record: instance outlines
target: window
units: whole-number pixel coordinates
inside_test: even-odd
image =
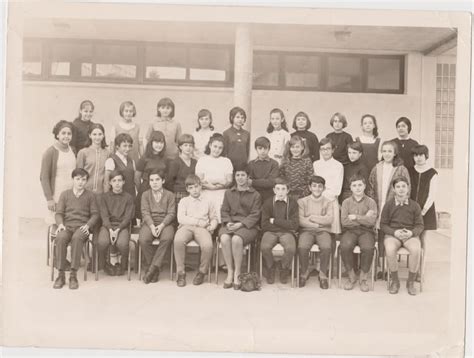
[[[393,93],[398,94],[404,93],[404,56],[384,55],[340,54],[305,52],[292,53],[288,52],[262,51],[254,51],[254,60],[253,87],[259,89],[328,91],[339,92]]]
[[[435,153],[435,168],[453,168],[454,125],[455,92],[456,64],[437,64],[436,95],[436,106]]]
[[[132,83],[160,83],[172,85],[232,86],[233,80],[233,55],[232,46],[228,46],[139,42],[53,39],[42,39],[34,40],[30,39],[24,41],[24,79],[55,80]]]

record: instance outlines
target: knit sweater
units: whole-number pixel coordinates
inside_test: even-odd
[[[342,226],[346,229],[355,228],[362,228],[367,230],[372,231],[377,219],[377,205],[374,200],[369,197],[364,195],[360,201],[358,201],[352,196],[344,200],[342,204],[341,215],[341,222]],[[351,220],[347,217],[350,215],[356,215],[356,220]],[[367,216],[368,211],[373,211],[373,215]]]
[[[294,158],[293,157],[283,162],[280,168],[280,176],[288,181],[289,185],[289,193],[300,198],[309,195],[309,190],[308,185],[309,179],[314,172],[313,167],[311,161],[308,157]]]
[[[91,228],[95,225],[99,218],[99,212],[96,201],[95,195],[90,191],[86,190],[77,198],[72,188],[61,193],[56,210],[55,220],[58,225],[62,224],[68,228],[74,230],[86,224]]]
[[[132,196],[126,192],[116,193],[109,191],[100,196],[100,212],[103,226],[108,229],[115,229],[119,228],[121,230],[129,226],[135,211],[134,201]]]
[[[263,231],[278,232],[290,232],[294,233],[298,230],[299,220],[298,203],[289,195],[286,202],[276,201],[274,196],[266,200],[262,208],[262,213],[261,226]],[[269,222],[272,217],[274,219],[273,224]]]
[[[224,224],[231,222],[241,222],[248,230],[256,226],[260,220],[262,203],[260,195],[255,189],[251,187],[244,191],[237,190],[237,186],[225,191],[224,200],[221,209],[221,222]]]
[[[141,200],[141,208],[142,218],[144,223],[149,226],[154,225],[158,225],[162,223],[166,226],[172,223],[176,215],[176,211],[175,198],[174,194],[164,189],[161,196],[161,199],[157,203],[154,197],[151,188],[143,193]]]
[[[318,198],[315,198],[312,194],[298,200],[299,214],[299,221],[300,231],[316,231],[314,232],[326,231],[330,232],[332,222],[333,222],[333,202],[322,195]]]
[[[396,230],[405,228],[412,231],[414,237],[418,237],[423,232],[424,228],[423,218],[421,214],[421,207],[413,200],[408,198],[408,205],[405,204],[401,205],[397,205],[394,197],[392,200],[387,201],[382,211],[381,218],[381,230],[386,234],[393,236]]]
[[[273,195],[274,180],[278,177],[279,173],[279,168],[278,163],[274,160],[270,158],[263,160],[257,158],[249,162],[248,167],[249,177],[252,181],[252,187],[256,189],[260,193],[263,202],[264,201]]]

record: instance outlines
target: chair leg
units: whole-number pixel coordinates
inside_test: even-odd
[[[171,253],[170,254],[170,280],[173,281],[173,267],[174,251],[174,246],[172,243],[170,246]]]
[[[84,276],[84,281],[87,281],[87,271],[89,258],[89,254],[88,249],[89,241],[86,241],[83,250],[85,259]]]
[[[98,281],[99,277],[98,259],[98,249],[95,244],[94,246],[93,244],[93,253],[95,264],[95,280]]]
[[[46,264],[49,265],[50,261],[50,254],[51,256],[50,249],[50,243],[51,227],[49,226],[47,230],[47,241],[46,239],[47,247],[47,260]]]
[[[295,259],[293,255],[292,264],[291,262],[292,267],[291,272],[291,287],[293,288],[295,287],[294,280],[294,276],[295,270],[294,272],[295,266]]]
[[[423,290],[424,270],[424,249],[422,248],[421,250],[419,270],[420,272],[420,294]]]
[[[332,270],[333,260],[333,256],[331,253],[329,260],[329,278],[328,280],[329,286],[330,289],[332,285]]]
[[[247,245],[247,272],[249,273],[251,270],[251,245],[249,245],[251,244]]]
[[[127,274],[127,278],[129,282],[131,279],[131,251],[129,247],[128,259]]]
[[[263,280],[263,273],[262,254],[261,250],[259,250],[259,272],[260,280],[264,281]]]
[[[139,246],[138,251],[138,272],[139,280],[143,279],[142,278],[141,275],[141,271],[142,261],[141,263],[142,256],[141,247],[142,246],[138,245]]]
[[[384,257],[384,269],[386,268],[387,270],[387,291],[390,287],[390,269],[389,271],[388,267],[385,267],[387,264],[386,260],[385,259]]]
[[[216,241],[217,248],[215,256],[215,283],[217,286],[218,282],[218,272],[219,254],[219,243],[220,242]]]
[[[54,281],[54,267],[56,254],[56,250],[55,239],[50,241],[50,251],[51,253],[50,258],[51,276],[51,281]]]
[[[297,288],[299,288],[299,284],[300,270],[299,256],[300,255],[296,254],[296,284]]]
[[[342,274],[342,260],[340,251],[340,247],[338,247],[337,252],[337,257],[338,275],[338,288],[341,288]]]
[[[374,248],[374,252],[371,267],[371,290],[374,291],[375,277],[375,263],[377,255],[377,248]]]

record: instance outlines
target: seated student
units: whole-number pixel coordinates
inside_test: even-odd
[[[144,276],[143,280],[145,284],[158,281],[160,271],[164,258],[170,247],[173,241],[174,229],[173,224],[175,217],[176,207],[174,194],[168,191],[163,188],[165,171],[161,169],[153,169],[150,173],[148,177],[150,188],[142,194],[141,205],[142,218],[143,222],[139,234],[139,243],[143,251],[143,255],[148,268]],[[159,243],[155,250],[152,241],[158,237]]]
[[[188,191],[189,196],[182,198],[178,206],[178,219],[179,227],[176,233],[174,243],[174,252],[178,276],[177,281],[178,288],[186,286],[185,260],[186,246],[190,241],[195,240],[200,247],[201,254],[199,270],[193,281],[194,286],[202,284],[208,271],[213,251],[212,234],[216,228],[218,223],[217,213],[213,202],[202,194],[202,187],[200,179],[197,175],[188,175],[185,181],[186,190]]]
[[[417,293],[414,284],[418,270],[421,248],[421,243],[419,237],[422,233],[424,228],[420,205],[409,197],[409,181],[404,177],[399,177],[394,179],[392,183],[395,193],[395,197],[387,202],[382,210],[381,221],[381,229],[385,235],[384,239],[384,243],[387,261],[391,277],[391,281],[389,290],[392,295],[398,293],[400,286],[398,275],[398,269],[397,252],[400,247],[404,247],[410,252],[409,269],[409,275],[407,283],[407,290],[410,295],[416,295]]]
[[[88,172],[80,168],[72,170],[73,187],[62,192],[60,196],[56,211],[55,219],[58,226],[56,233],[56,245],[59,274],[53,286],[56,289],[62,288],[65,284],[65,272],[67,249],[69,243],[71,243],[71,254],[72,258],[69,285],[69,289],[77,289],[79,286],[77,278],[77,273],[80,263],[84,241],[88,238],[91,230],[99,218],[99,213],[96,202],[96,197],[92,192],[85,189],[85,186],[89,177]]]
[[[276,178],[274,188],[274,196],[266,200],[262,208],[262,217],[261,221],[263,234],[261,241],[261,249],[265,270],[265,276],[269,284],[274,284],[275,268],[272,250],[277,243],[280,243],[284,250],[284,253],[281,260],[280,282],[284,284],[288,282],[292,262],[296,249],[296,241],[295,237],[298,226],[298,206],[296,201],[293,197],[288,195],[289,189],[288,182],[281,178]]]
[[[340,245],[342,260],[348,274],[348,279],[343,289],[352,290],[356,282],[356,276],[353,266],[353,251],[356,245],[359,245],[361,253],[360,289],[364,292],[369,291],[368,278],[368,273],[370,269],[373,258],[375,243],[374,227],[377,219],[377,206],[376,202],[364,193],[366,186],[366,178],[359,174],[355,174],[350,179],[350,187],[353,195],[343,201],[341,213],[341,221],[343,229]]]
[[[350,179],[353,175],[360,175],[364,178],[366,183],[367,183],[369,176],[369,171],[366,166],[361,159],[363,152],[363,148],[361,143],[357,141],[347,144],[347,148],[349,161],[344,167],[344,174],[342,188],[342,192],[339,198],[340,205],[346,199],[352,196],[351,186]]]
[[[226,191],[221,211],[222,226],[219,232],[224,260],[227,267],[227,277],[223,284],[225,289],[232,287],[237,290],[240,289],[241,285],[239,278],[243,256],[243,248],[254,241],[258,233],[258,225],[260,218],[262,204],[260,194],[253,188],[248,186],[248,172],[242,168],[238,168],[234,174],[236,185]]]
[[[257,190],[261,196],[263,202],[273,195],[274,180],[278,177],[279,170],[279,166],[277,161],[269,157],[269,152],[271,143],[269,139],[265,137],[260,137],[255,140],[255,147],[257,154],[257,158],[248,163],[249,186],[251,186]]]
[[[329,286],[328,281],[328,271],[331,252],[332,254],[332,240],[330,234],[331,225],[333,221],[333,202],[322,195],[325,189],[325,181],[323,177],[313,175],[309,181],[309,185],[310,195],[298,200],[300,233],[298,245],[298,252],[301,269],[301,273],[299,279],[299,286],[304,287],[309,275],[308,269],[310,248],[315,244],[319,245],[320,253],[320,268],[319,279],[321,288],[326,290]]]
[[[102,223],[98,236],[98,252],[99,258],[98,269],[105,268],[106,273],[112,276],[122,276],[127,268],[128,262],[130,232],[129,227],[135,211],[135,207],[133,199],[131,195],[123,191],[124,181],[124,177],[123,173],[117,170],[113,170],[109,176],[109,182],[112,190],[108,191],[99,197],[99,204]],[[121,255],[120,266],[116,269],[109,265],[105,265],[106,260],[105,256],[107,248],[112,244],[116,246]]]

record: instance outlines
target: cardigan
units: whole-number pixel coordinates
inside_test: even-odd
[[[40,174],[40,180],[42,187],[44,195],[47,201],[53,200],[53,197],[55,189],[55,184],[57,165],[58,160],[59,156],[59,150],[53,145],[44,152],[42,159]],[[74,150],[71,146],[69,150],[73,150],[74,154]]]
[[[164,189],[159,202],[156,202],[151,188],[143,193],[141,200],[141,207],[142,219],[144,223],[149,226],[162,224],[166,226],[171,224],[175,218],[176,212],[175,198],[174,194]]]
[[[424,228],[423,220],[420,206],[413,199],[408,199],[408,204],[397,205],[395,198],[393,198],[387,202],[383,209],[381,216],[381,224],[380,222],[381,229],[385,234],[393,236],[396,230],[405,228],[413,232],[413,237],[418,237],[423,232]]]
[[[286,202],[287,203],[275,202],[275,197],[268,198],[263,205],[262,210],[261,226],[263,231],[278,232],[289,232],[294,233],[297,231],[299,224],[299,218],[298,205],[295,199],[288,195]],[[281,205],[285,205],[286,215],[281,216],[278,214],[279,210],[275,207]],[[273,225],[270,221],[270,218],[274,218]]]
[[[238,189],[235,185],[233,188],[226,190],[223,203],[221,209],[221,221],[223,225],[230,222],[241,222],[248,230],[258,225],[260,219],[262,203],[260,195],[254,188],[250,187],[243,191],[238,190]]]
[[[109,152],[106,148],[95,149],[90,146],[88,148],[84,148],[78,152],[77,158],[76,167],[85,169],[89,174],[89,179],[86,184],[85,188],[95,193],[100,193],[104,192],[105,163],[109,156]]]

